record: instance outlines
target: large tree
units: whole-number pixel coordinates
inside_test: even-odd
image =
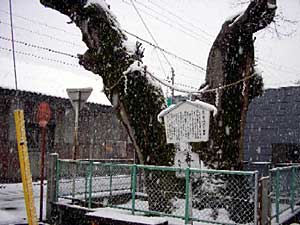
[[[161,90],[151,79],[148,75],[147,69],[142,62],[143,52],[140,44],[136,44],[135,48],[130,48],[127,42],[127,38],[120,28],[117,21],[104,1],[93,1],[81,0],[41,0],[41,4],[52,8],[68,16],[80,29],[88,49],[80,58],[79,63],[86,69],[101,76],[103,80],[105,93],[111,101],[128,132],[137,153],[140,163],[144,164],[169,165],[173,164],[174,150],[174,145],[166,145],[166,139],[163,125],[157,121],[157,115],[165,107],[164,98]],[[199,152],[202,160],[210,167],[228,169],[240,167],[243,156],[243,132],[246,114],[249,103],[253,98],[261,93],[263,84],[260,76],[255,74],[254,65],[254,43],[253,34],[267,26],[274,18],[276,7],[276,0],[252,0],[245,11],[227,20],[223,25],[210,51],[207,66],[206,83],[202,86],[211,89],[228,85],[230,86],[215,92],[206,92],[199,98],[217,106],[219,113],[211,122],[209,142],[199,145],[194,145],[194,150]]]
[[[82,33],[83,40],[89,49],[80,57],[79,63],[86,69],[101,76],[103,80],[105,93],[115,107],[116,111],[127,130],[137,153],[140,163],[144,164],[165,165],[172,165],[175,151],[174,145],[166,145],[164,125],[157,121],[157,115],[165,107],[164,98],[160,87],[156,85],[148,74],[147,69],[142,62],[143,52],[139,43],[133,48],[128,45],[127,38],[120,28],[117,21],[104,1],[90,1],[88,5],[86,0],[41,0],[42,4],[57,10],[66,15],[79,27]],[[276,7],[275,0],[252,0],[245,11],[233,17],[225,22],[212,47],[208,58],[206,82],[203,86],[207,89],[212,89],[229,85],[226,89],[218,89],[217,94],[213,92],[206,92],[200,98],[218,107],[218,115],[211,119],[210,134],[210,141],[199,146],[194,145],[194,150],[199,152],[202,160],[210,167],[223,169],[240,168],[240,163],[243,158],[243,145],[242,140],[246,114],[249,102],[262,91],[262,80],[260,76],[255,74],[254,65],[254,56],[253,33],[267,26],[273,19]],[[170,196],[165,195],[160,186],[168,182],[167,177],[160,182],[156,182],[161,174],[153,172],[146,174],[146,188],[150,198],[158,201],[149,201],[149,209],[168,212],[172,207],[169,200]],[[237,205],[232,212],[241,207]]]
[[[166,145],[166,140],[164,126],[157,120],[157,116],[162,109],[166,107],[163,94],[160,86],[152,79],[142,61],[143,50],[138,42],[133,46],[128,42],[127,38],[121,30],[117,21],[104,1],[96,1],[87,5],[87,0],[41,0],[41,3],[58,11],[70,17],[71,21],[75,23],[80,29],[82,33],[83,41],[87,44],[88,49],[83,55],[79,55],[79,63],[86,69],[101,76],[103,80],[105,94],[109,98],[119,117],[127,130],[133,144],[139,160],[140,164],[160,165],[164,165],[168,166],[172,165],[175,152],[174,145]],[[151,201],[149,201],[149,209],[159,211],[168,212],[172,207],[169,200],[171,197],[164,194],[163,189],[167,187],[168,177],[165,173],[160,179],[161,182],[157,182],[161,175],[159,171],[145,171],[146,183],[146,190]]]
[[[276,0],[252,0],[249,4],[246,10],[226,20],[214,42],[209,54],[207,65],[206,82],[200,87],[210,90],[216,90],[212,92],[208,91],[199,96],[200,99],[215,105],[218,110],[218,115],[211,120],[210,131],[210,142],[194,145],[194,150],[199,152],[201,158],[209,167],[223,169],[241,169],[243,158],[243,141],[245,121],[249,103],[257,96],[262,93],[263,84],[261,75],[257,74],[255,70],[254,47],[254,33],[264,28],[273,21],[276,9]]]

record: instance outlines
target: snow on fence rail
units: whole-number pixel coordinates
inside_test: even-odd
[[[271,214],[271,219],[275,219],[278,224],[279,220],[281,214],[285,213],[286,211],[291,210],[291,213],[294,213],[296,207],[299,208],[300,198],[300,166],[289,166],[287,167],[283,167],[275,168],[270,170],[270,175],[271,183],[270,187],[271,207],[272,207]]]
[[[130,164],[123,164],[101,163],[90,161],[57,160],[56,189],[57,202],[63,199],[70,199],[79,201],[84,205],[88,207],[98,206],[108,206],[121,209],[130,210],[133,214],[137,212],[141,213],[171,217],[180,218],[187,222],[191,220],[204,223],[227,224],[257,224],[257,204],[258,182],[257,172],[211,170],[189,169],[191,168],[183,169],[175,167],[150,166]],[[177,177],[178,173],[183,173],[185,178]]]

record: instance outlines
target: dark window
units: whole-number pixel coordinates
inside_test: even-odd
[[[275,144],[272,144],[272,161],[274,164],[281,163],[300,163],[300,144],[288,143],[279,143]]]

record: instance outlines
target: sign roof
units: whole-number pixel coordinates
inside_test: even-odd
[[[162,118],[172,111],[176,109],[185,105],[186,104],[188,104],[196,108],[200,108],[209,111],[213,111],[213,113],[214,117],[217,113],[217,108],[214,106],[208,103],[203,102],[199,100],[193,101],[187,100],[177,103],[176,105],[174,104],[165,109],[158,114],[158,120],[161,121],[162,121]]]

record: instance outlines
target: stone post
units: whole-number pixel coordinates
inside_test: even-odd
[[[51,220],[52,210],[53,208],[52,203],[56,202],[57,197],[56,188],[56,171],[58,156],[60,156],[56,153],[51,153],[53,154],[49,154],[49,163],[47,169],[47,193],[46,212],[46,221],[50,222]]]
[[[269,190],[270,178],[268,177],[263,177],[260,179],[259,196],[259,224],[264,225],[268,225],[272,223],[270,223],[271,211],[271,203],[269,193],[270,193]]]

